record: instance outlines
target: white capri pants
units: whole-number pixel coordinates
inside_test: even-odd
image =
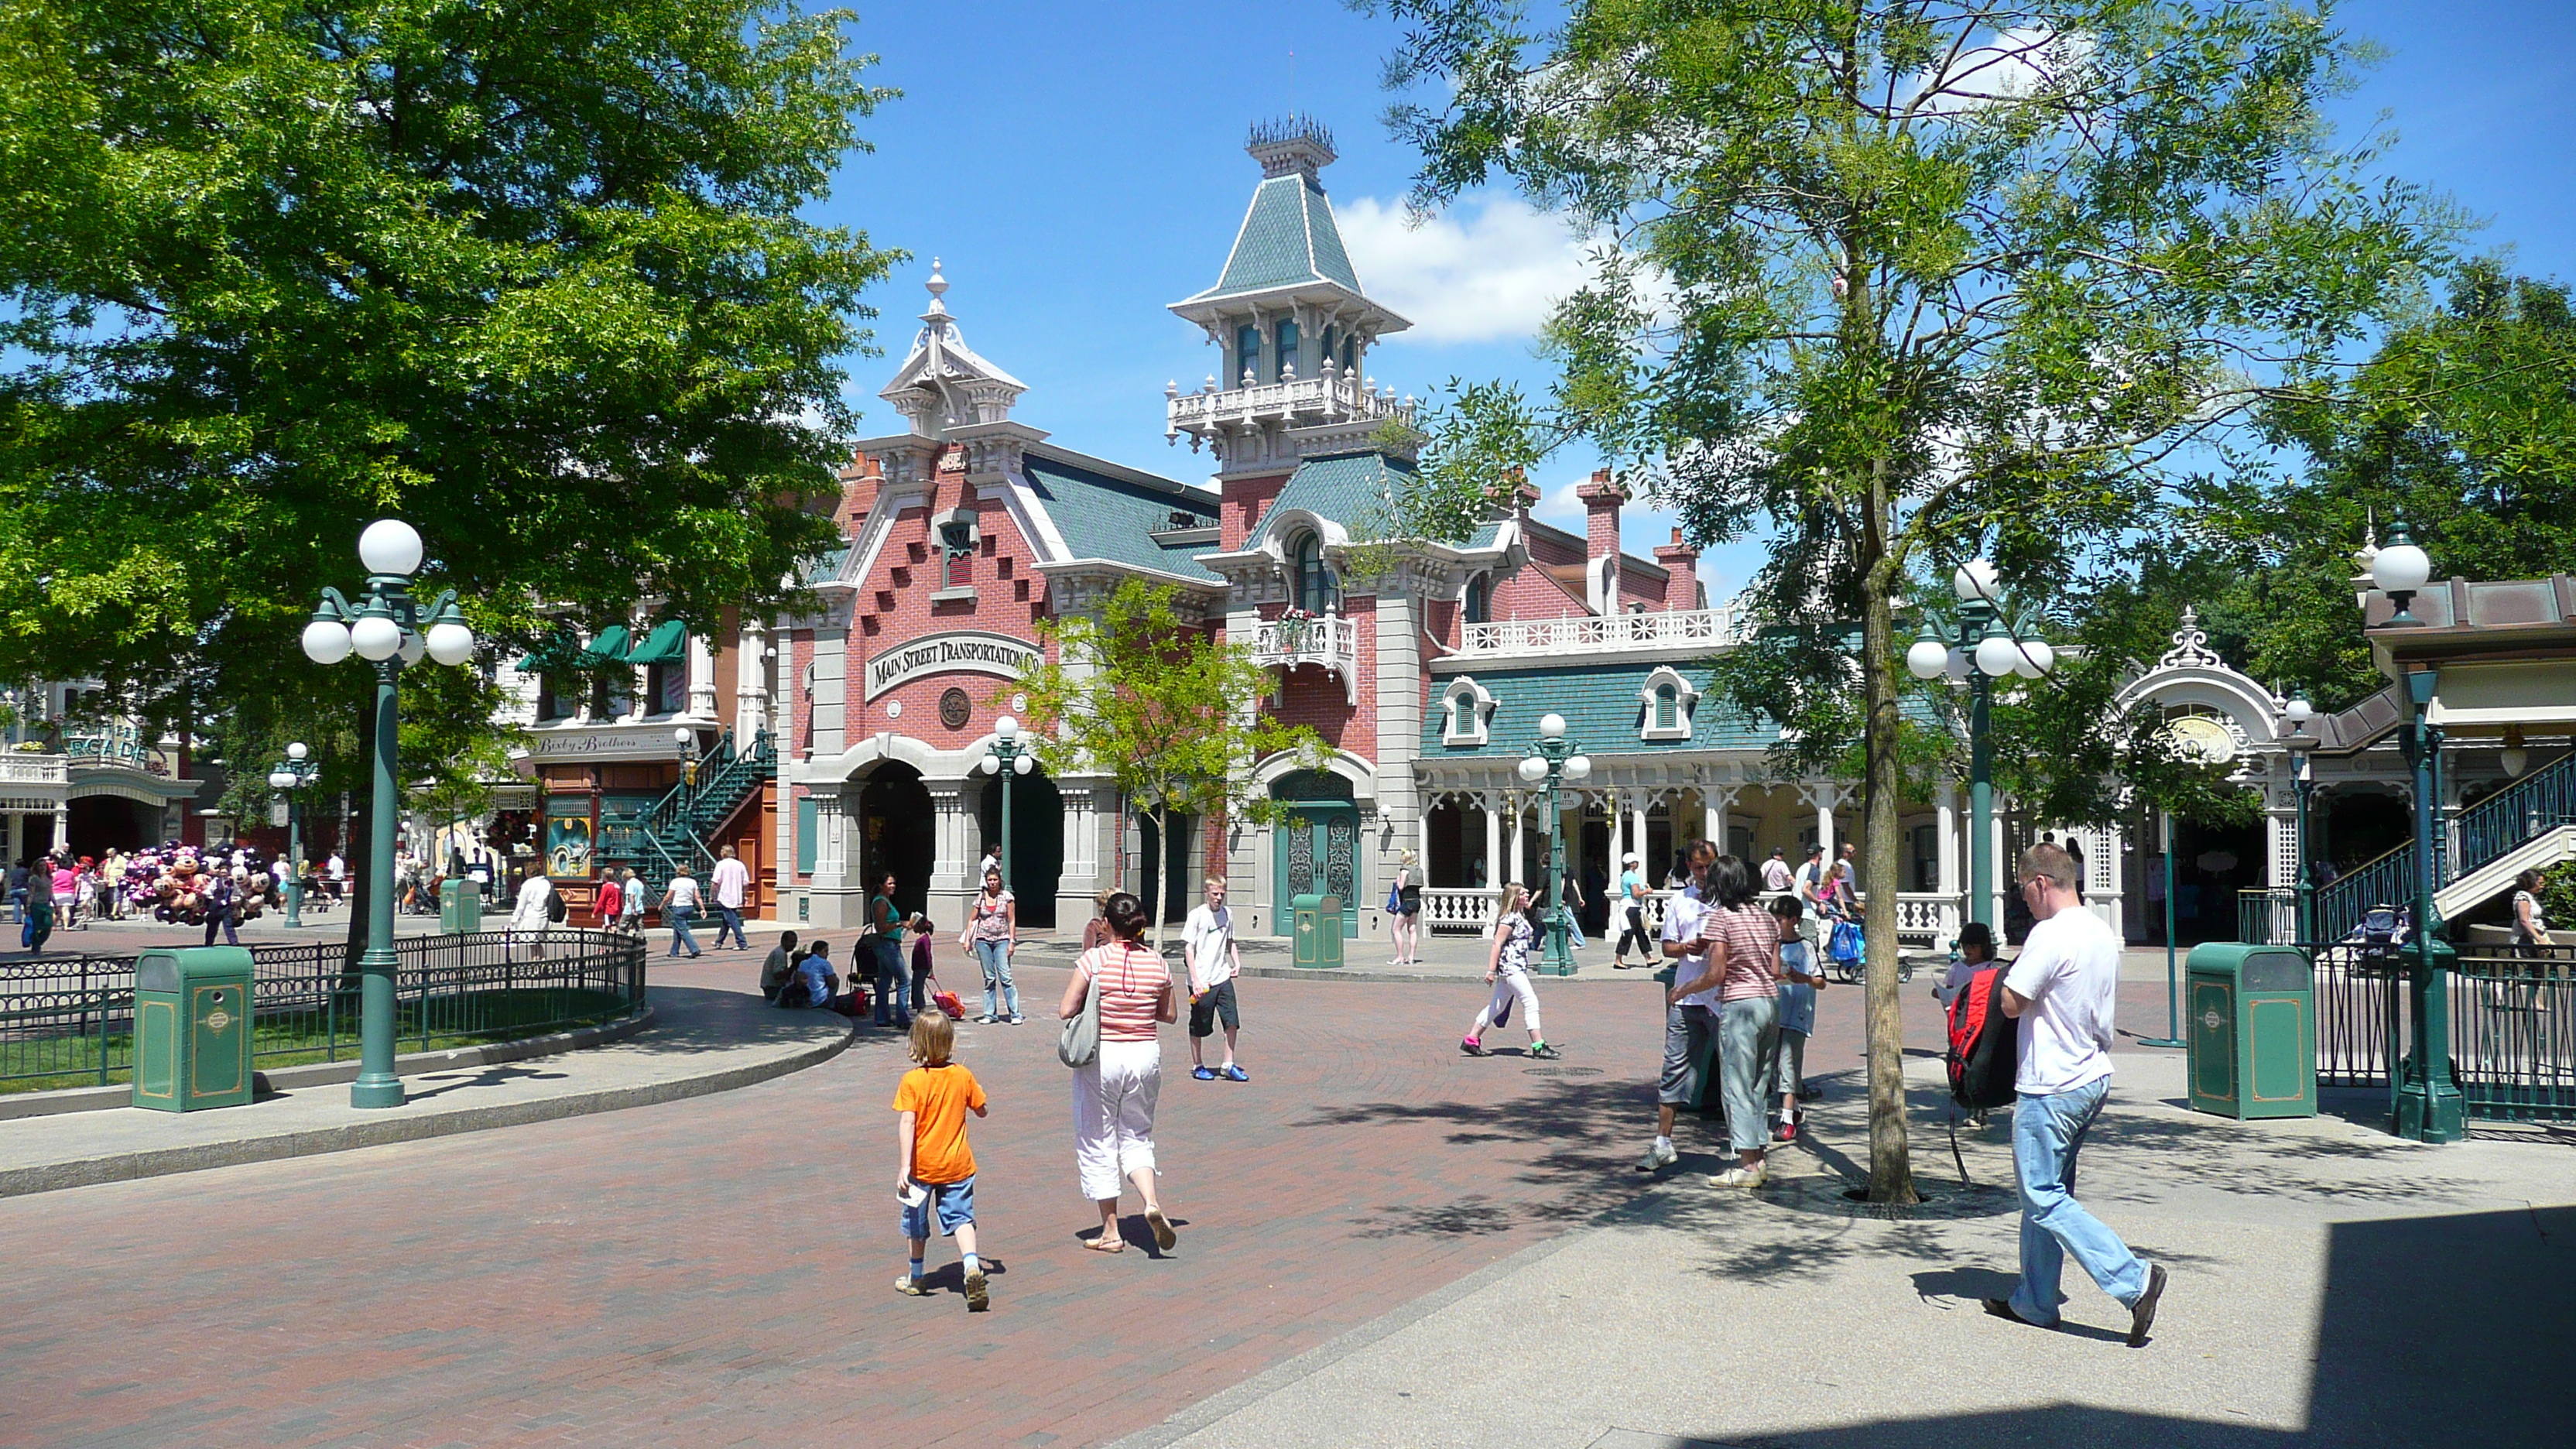
[[[1152,1130],[1160,1083],[1160,1041],[1102,1041],[1094,1063],[1075,1069],[1073,1076],[1077,1167],[1084,1196],[1095,1202],[1120,1198],[1127,1175],[1139,1169],[1152,1171],[1156,1166]]]
[[[1498,974],[1491,999],[1475,1021],[1475,1033],[1480,1036],[1516,998],[1523,1017],[1522,1023],[1534,1036],[1541,1031],[1539,1003],[1534,988],[1525,972],[1506,970]]]

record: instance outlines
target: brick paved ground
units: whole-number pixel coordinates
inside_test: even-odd
[[[1107,1258],[1076,1246],[1089,1214],[1073,1187],[1066,1081],[1044,1024],[1064,974],[1029,970],[1030,1025],[965,1028],[961,1057],[987,1082],[995,1113],[972,1129],[996,1310],[966,1314],[951,1252],[935,1255],[943,1295],[917,1302],[889,1291],[899,1264],[887,1099],[904,1063],[893,1042],[873,1039],[813,1071],[716,1097],[485,1134],[0,1202],[8,1265],[0,1302],[0,1442],[31,1445],[724,1444],[1082,1445],[1116,1438],[1631,1196],[1661,1024],[1654,989],[1640,974],[1541,985],[1551,1031],[1568,1056],[1544,1075],[1517,1056],[1462,1059],[1454,1042],[1482,987],[1261,981],[1247,987],[1249,1085],[1191,1082],[1178,1034],[1168,1032],[1160,1146],[1182,1247],[1166,1261],[1138,1249]],[[1820,1075],[1856,1067],[1858,993],[1833,990],[1810,1062]],[[750,977],[757,957],[727,954],[672,970],[664,979],[719,985]],[[1929,1002],[1913,1001],[1914,1041],[1934,1041]],[[958,961],[942,969],[952,987],[973,979]]]

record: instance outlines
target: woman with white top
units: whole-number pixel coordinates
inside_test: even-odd
[[[1530,896],[1526,887],[1514,881],[1504,888],[1504,911],[1495,928],[1486,980],[1495,990],[1460,1043],[1462,1053],[1472,1056],[1486,1055],[1480,1036],[1490,1026],[1505,1024],[1516,1002],[1522,1011],[1530,1040],[1529,1057],[1550,1060],[1561,1055],[1542,1037],[1539,1004],[1526,970],[1536,930],[1528,915]]]
[[[994,863],[985,868],[982,891],[972,900],[969,927],[959,936],[959,943],[974,950],[985,982],[982,1014],[976,1020],[988,1025],[1002,1020],[1017,1026],[1023,1019],[1011,968],[1011,954],[1016,942],[1016,906],[1014,893],[1004,888],[1002,870]]]
[[[1092,1061],[1074,1070],[1073,1095],[1077,1167],[1083,1193],[1099,1208],[1100,1231],[1085,1247],[1112,1254],[1124,1248],[1116,1221],[1123,1181],[1131,1183],[1144,1201],[1146,1219],[1158,1249],[1169,1252],[1177,1240],[1157,1194],[1153,1125],[1160,1084],[1158,1024],[1178,1021],[1177,997],[1164,958],[1142,943],[1148,914],[1136,895],[1120,890],[1108,899],[1104,913],[1113,939],[1079,956],[1060,1006],[1060,1019],[1071,1020],[1082,1012],[1090,992],[1099,991],[1099,1047]]]

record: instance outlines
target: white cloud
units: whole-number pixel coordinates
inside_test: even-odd
[[[1490,196],[1460,203],[1416,226],[1408,226],[1404,206],[1364,196],[1335,204],[1336,218],[1362,285],[1369,295],[1415,323],[1386,341],[1440,343],[1484,342],[1535,335],[1558,300],[1581,286],[1590,274],[1582,237],[1562,221],[1509,196]]]

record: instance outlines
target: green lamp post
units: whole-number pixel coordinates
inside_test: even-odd
[[[1582,783],[1591,773],[1591,762],[1566,735],[1566,722],[1560,714],[1548,713],[1539,721],[1538,738],[1516,768],[1521,779],[1533,786],[1544,782],[1549,838],[1546,925],[1541,974],[1572,976],[1577,969],[1569,941],[1569,921],[1562,891],[1566,870],[1559,799],[1560,782]]]
[[[1017,721],[1008,714],[999,717],[995,724],[995,737],[979,767],[984,773],[996,776],[1000,797],[1000,824],[1001,864],[1006,888],[1011,881],[1013,848],[1011,776],[1029,774],[1034,767],[1034,748],[1021,740]]]
[[[2437,938],[2442,927],[2433,902],[2437,865],[2435,852],[2438,764],[2444,731],[2428,717],[2437,689],[2437,673],[2430,669],[2411,669],[2402,674],[2400,694],[2406,711],[2400,737],[2401,750],[2413,776],[2415,880],[2413,919],[2406,950],[2411,959],[2408,976],[2410,1046],[2400,1066],[2394,1109],[2396,1135],[2425,1142],[2451,1142],[2463,1136],[2464,1104],[2450,1069],[2446,970],[2455,957]],[[2373,585],[2389,596],[2393,612],[2383,627],[2405,629],[2423,625],[2410,612],[2411,599],[2430,579],[2430,560],[2402,522],[2392,523],[2390,544],[2378,550],[2371,563]]]
[[[423,543],[416,529],[397,519],[380,519],[361,534],[357,552],[370,577],[355,605],[329,587],[301,636],[302,649],[316,664],[335,665],[354,653],[372,667],[376,677],[367,942],[358,962],[361,979],[360,1071],[351,1088],[351,1105],[361,1109],[402,1106],[406,1093],[394,1072],[396,1003],[393,878],[398,788],[399,682],[402,668],[425,657],[455,667],[471,658],[476,642],[449,590],[424,609],[410,592],[411,577],[423,560]]]
[[[1954,640],[1946,640],[1927,617],[1905,658],[1909,672],[1925,682],[1946,677],[1969,688],[1970,803],[1969,894],[1967,918],[1994,928],[1994,891],[1997,867],[1992,851],[1993,751],[1990,713],[1993,681],[2009,675],[2036,680],[2054,669],[2054,649],[2038,638],[2021,636],[2003,623],[1997,570],[1991,561],[1976,557],[1957,567],[1951,581],[1957,604]]]
[[[271,787],[286,798],[290,836],[285,887],[286,905],[285,928],[300,929],[301,879],[300,811],[298,797],[301,790],[310,786],[319,775],[319,768],[308,760],[309,749],[303,742],[291,742],[286,748],[286,758],[274,765],[267,779]]]

